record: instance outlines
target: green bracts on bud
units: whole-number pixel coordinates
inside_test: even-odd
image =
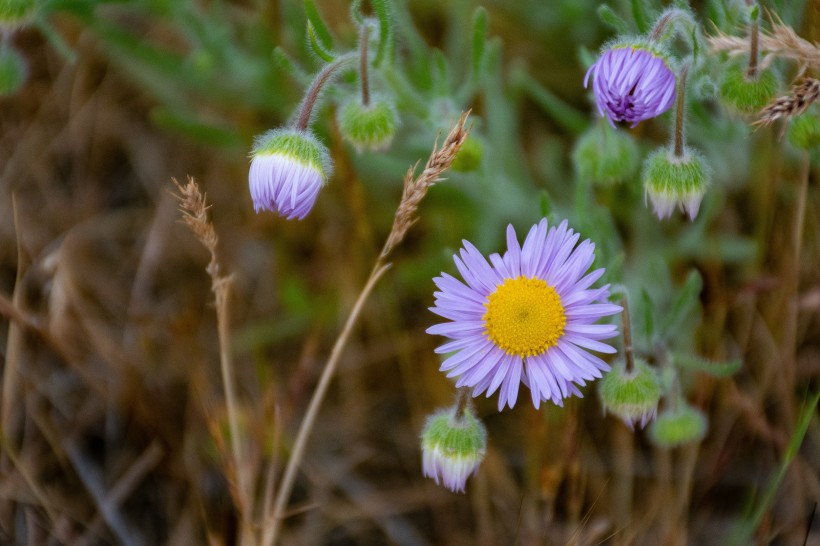
[[[645,191],[652,202],[656,214],[660,219],[669,218],[677,205],[692,219],[697,215],[702,199],[710,182],[710,170],[699,153],[686,147],[682,155],[676,156],[673,150],[668,148],[659,148],[648,157],[643,167],[642,176]]]
[[[15,94],[22,86],[26,78],[28,69],[25,59],[19,52],[10,46],[3,44],[0,48],[0,96],[6,96]]]
[[[459,172],[472,172],[477,170],[480,166],[483,157],[484,145],[480,138],[472,134],[469,135],[456,155],[451,165],[451,170]]]
[[[433,478],[437,484],[441,483],[453,492],[464,491],[467,478],[477,471],[486,453],[487,436],[485,427],[468,405],[460,416],[456,416],[457,407],[450,407],[439,410],[427,418],[421,437],[423,456],[423,472],[425,476]]]
[[[576,171],[581,179],[600,184],[609,185],[620,183],[631,179],[636,173],[639,162],[639,151],[634,139],[624,131],[615,130],[607,123],[599,123],[586,132],[578,139],[572,157]]]
[[[670,448],[702,440],[706,433],[708,424],[705,415],[699,410],[681,401],[677,408],[666,410],[660,413],[649,429],[650,437],[653,443],[659,447]]]
[[[740,112],[748,114],[758,112],[776,96],[779,86],[779,81],[773,70],[769,69],[759,71],[756,78],[750,79],[746,73],[746,68],[738,63],[734,63],[726,68],[723,80],[720,87],[720,93],[725,102]]]
[[[635,423],[639,423],[642,428],[656,415],[658,403],[662,394],[660,381],[654,369],[641,359],[635,359],[632,371],[627,371],[623,361],[616,362],[610,371],[604,376],[599,385],[599,396],[604,409],[621,418],[628,427],[633,428]]]
[[[789,126],[788,137],[789,142],[796,147],[808,150],[820,145],[820,117],[815,113],[810,111],[792,119]]]
[[[352,99],[343,105],[338,114],[338,120],[340,131],[344,139],[350,142],[360,152],[366,149],[373,151],[385,150],[391,143],[398,124],[397,114],[392,105],[384,100],[374,99],[367,105],[363,105],[358,99]]]

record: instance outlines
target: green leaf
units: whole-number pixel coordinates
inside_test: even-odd
[[[551,214],[553,209],[551,199],[547,191],[542,189],[539,194],[539,212],[542,217],[547,217]]]
[[[323,47],[323,45],[318,37],[318,33],[312,22],[308,20],[307,27],[307,32],[309,40],[309,43],[313,52],[320,58],[326,62],[330,62],[334,60],[335,56],[329,51]]]
[[[701,372],[717,377],[727,377],[732,375],[738,371],[742,365],[742,359],[735,359],[727,361],[714,361],[695,355],[680,353],[673,353],[672,358],[675,365],[680,368]]]
[[[650,348],[654,341],[655,331],[655,323],[653,302],[650,294],[645,287],[642,287],[640,293],[640,299],[638,303],[638,309],[639,313],[635,314],[640,318],[638,332]]]
[[[163,107],[157,107],[151,110],[150,118],[153,123],[158,126],[185,136],[192,139],[212,146],[235,147],[242,146],[242,139],[238,132],[229,127],[221,127],[200,121],[191,116],[179,113]]]
[[[618,34],[626,34],[628,31],[628,27],[624,19],[617,14],[608,4],[601,4],[596,11],[599,18],[603,23],[611,28]]]
[[[522,90],[533,99],[535,103],[557,123],[572,133],[579,134],[586,130],[589,123],[588,116],[579,112],[575,108],[556,96],[533,78],[524,69],[515,69],[511,75],[512,85]]]
[[[675,335],[675,331],[681,324],[692,312],[698,308],[700,304],[699,295],[702,288],[702,280],[698,271],[693,269],[689,274],[684,285],[681,289],[671,308],[664,318],[661,325],[660,332],[664,338]]]
[[[650,12],[645,0],[631,0],[632,14],[640,33],[645,33],[651,31],[651,26],[650,22],[651,16]]]
[[[486,9],[479,5],[473,13],[472,26],[472,79],[477,80],[482,72],[487,36],[488,17]]]
[[[314,36],[310,39],[315,39],[323,51],[333,50],[333,39],[316,6],[313,0],[304,0],[304,6],[309,25],[308,28],[309,34],[312,27]]]
[[[351,18],[357,25],[361,26],[364,22],[365,18],[361,10],[362,0],[353,0],[350,7],[350,12]]]

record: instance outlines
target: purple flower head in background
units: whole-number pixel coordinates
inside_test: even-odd
[[[593,77],[593,90],[600,115],[607,117],[614,127],[614,122],[623,121],[630,122],[633,127],[641,121],[660,115],[671,107],[674,101],[676,79],[666,60],[659,54],[641,46],[617,46],[606,50],[589,69],[584,80],[584,87],[588,86],[590,77]]]
[[[249,188],[256,212],[263,210],[269,210],[289,219],[302,219],[311,211],[320,190],[326,183],[331,169],[331,164],[326,147],[308,132],[292,129],[278,129],[269,131],[257,138],[251,153],[252,160],[249,173]]]
[[[455,264],[467,284],[445,273],[434,279],[439,290],[432,311],[450,321],[429,327],[427,333],[446,336],[452,340],[436,348],[437,353],[453,353],[440,367],[450,377],[459,377],[455,386],[472,388],[474,397],[486,391],[488,397],[500,388],[498,405],[499,411],[507,405],[512,408],[516,402],[520,383],[529,387],[534,405],[537,409],[541,401],[550,400],[560,406],[568,396],[581,395],[577,386],[602,375],[610,366],[588,350],[614,354],[614,348],[600,341],[617,335],[616,325],[594,323],[600,318],[620,312],[622,307],[606,302],[610,287],[590,288],[604,273],[604,268],[587,273],[594,260],[594,244],[587,239],[576,246],[580,236],[563,222],[557,227],[549,228],[545,218],[530,229],[522,247],[511,224],[507,230],[507,253],[489,255],[489,263],[473,245],[466,241],[460,255],[454,256]]]

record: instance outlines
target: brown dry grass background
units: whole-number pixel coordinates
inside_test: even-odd
[[[233,469],[220,371],[216,315],[207,272],[208,254],[181,221],[170,180],[194,175],[208,198],[223,273],[233,278],[230,308],[240,427],[248,437],[244,463],[260,494],[278,480],[295,432],[334,339],[379,252],[400,195],[401,170],[383,174],[393,184],[389,202],[373,202],[344,153],[335,153],[336,175],[308,220],[293,223],[253,213],[247,190],[247,159],[158,130],[149,120],[151,101],[101,55],[95,38],[69,22],[62,28],[79,53],[76,63],[67,63],[32,30],[15,37],[33,69],[24,91],[0,104],[0,281],[3,368],[0,473],[0,544],[234,544],[240,526],[232,492]],[[776,130],[762,129],[749,138],[758,167],[746,190],[729,194],[720,222],[752,236],[762,250],[751,271],[739,272],[719,261],[696,260],[704,280],[701,349],[706,356],[723,357],[727,341],[744,357],[743,370],[731,378],[696,377],[688,387],[693,403],[709,414],[710,430],[703,443],[669,451],[656,448],[612,418],[603,418],[592,388],[584,399],[538,412],[526,404],[498,415],[491,399],[477,406],[491,433],[487,459],[465,495],[455,495],[421,477],[418,434],[425,416],[453,396],[432,351],[436,341],[422,332],[431,322],[432,283],[414,283],[391,270],[370,300],[348,346],[310,442],[284,524],[284,544],[721,544],[757,501],[782,464],[807,394],[817,391],[820,360],[820,233],[817,173],[804,158],[793,163],[777,156]],[[816,417],[754,535],[758,544],[820,544],[817,502],[820,497],[820,424]],[[409,243],[398,249],[394,269],[411,271],[425,237],[456,245],[460,236],[422,222],[412,228]],[[521,114],[527,134],[545,129],[531,105]],[[273,460],[276,473],[268,476],[264,462]]]

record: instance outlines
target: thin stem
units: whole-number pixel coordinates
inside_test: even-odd
[[[273,545],[277,540],[286,506],[294,484],[299,465],[302,459],[322,402],[325,396],[342,354],[355,324],[367,299],[380,278],[393,265],[377,260],[367,282],[355,303],[340,334],[335,343],[310,402],[297,434],[283,478],[278,490],[272,514],[273,521],[266,531],[262,542],[264,546]]]
[[[370,26],[366,21],[361,27],[360,36],[360,79],[361,85],[362,103],[364,106],[368,106],[370,101],[370,96],[368,72],[368,66],[369,62],[368,55],[368,42]]]
[[[300,131],[304,131],[308,128],[314,107],[319,97],[324,86],[331,78],[337,70],[354,60],[357,55],[354,51],[339,57],[325,66],[316,76],[312,82],[302,102],[297,110],[297,114],[292,125],[296,129]]]
[[[684,153],[683,135],[684,129],[685,86],[686,80],[688,74],[689,64],[687,63],[681,68],[678,78],[678,85],[676,101],[675,133],[674,138],[674,154],[676,158],[681,158]]]
[[[458,422],[463,418],[464,414],[469,402],[470,397],[469,396],[470,389],[466,387],[458,388],[457,395],[457,406],[454,415],[455,421]]]
[[[625,365],[625,371],[628,373],[633,371],[634,367],[634,360],[632,339],[631,332],[631,325],[628,298],[624,297],[621,301],[622,309],[622,323],[624,343]]]
[[[759,38],[759,22],[756,16],[751,23],[749,29],[750,34],[749,43],[749,62],[746,74],[747,78],[752,79],[756,79],[758,74]],[[754,0],[747,0],[747,4],[750,8],[755,4]]]

